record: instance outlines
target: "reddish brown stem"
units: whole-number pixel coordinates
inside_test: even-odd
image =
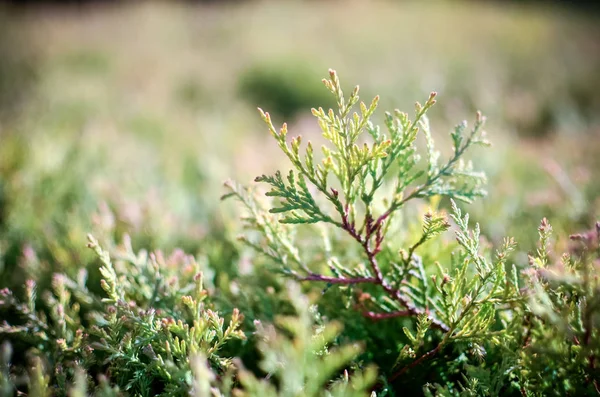
[[[376,321],[392,318],[410,316],[414,314],[407,310],[404,311],[398,311],[386,313],[382,313],[368,312],[363,313],[363,316]]]
[[[405,373],[410,369],[415,367],[424,361],[432,357],[438,353],[441,349],[444,343],[440,343],[433,349],[424,354],[414,361],[393,374],[389,379],[390,383],[394,381]]]
[[[299,281],[314,281],[325,282],[333,284],[344,284],[342,285],[365,283],[377,283],[377,279],[372,277],[361,277],[351,278],[333,277],[325,276],[318,274],[311,274],[304,277],[299,278]]]
[[[350,222],[348,216],[349,208],[346,204],[342,218],[342,225],[344,230],[351,236],[362,246],[374,275],[374,278],[369,278],[369,282],[380,285],[389,296],[403,305],[406,309],[406,315],[411,315],[416,316],[424,313],[424,311],[416,307],[397,289],[396,289],[386,282],[377,261],[376,256],[381,250],[381,246],[383,241],[383,236],[381,231],[383,222],[389,214],[384,214],[375,222],[369,215],[365,221],[365,234],[364,239],[357,231],[354,222]],[[440,329],[447,332],[450,328],[445,324],[437,319],[431,318],[433,327]],[[375,235],[375,247],[371,248],[371,239]]]

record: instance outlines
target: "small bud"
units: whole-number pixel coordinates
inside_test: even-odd
[[[182,299],[182,303],[187,306],[189,307],[193,306],[193,304],[194,302],[192,297],[190,296],[183,296]]]
[[[442,281],[440,285],[440,288],[443,288],[450,280],[450,276],[448,274],[444,274],[443,277]]]
[[[68,347],[65,339],[61,338],[56,340],[56,343],[60,350],[64,350],[63,351],[68,349]]]
[[[436,95],[437,97],[437,92],[433,91],[435,92],[431,92],[431,93],[428,100],[428,104],[429,106],[433,106],[437,101],[435,99]]]
[[[233,311],[232,316],[232,320],[231,318],[232,323],[238,324],[243,321],[244,317],[244,315],[240,313],[238,308],[234,308]]]
[[[542,220],[538,229],[541,233],[549,233],[552,229],[551,225],[550,225],[548,220],[544,217]]]

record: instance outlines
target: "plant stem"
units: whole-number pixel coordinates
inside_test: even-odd
[[[445,337],[435,348],[427,352],[414,361],[393,374],[389,379],[390,383],[394,381],[405,373],[410,369],[415,367],[424,361],[436,355],[440,351],[447,341],[447,337]],[[450,332],[446,334],[447,336]]]

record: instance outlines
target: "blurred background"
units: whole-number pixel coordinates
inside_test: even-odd
[[[332,103],[320,81],[331,67],[337,70],[347,90],[360,83],[365,101],[378,93],[382,98],[379,116],[396,107],[409,112],[433,90],[439,93],[438,103],[429,114],[441,149],[451,128],[464,119],[473,122],[476,109],[488,116],[487,132],[495,147],[474,152],[471,158],[489,174],[489,196],[467,207],[494,244],[507,234],[517,237],[523,254],[534,248],[538,221],[546,215],[559,233],[581,232],[600,217],[600,16],[597,8],[580,1],[249,1],[128,2],[110,1],[13,1],[0,5],[0,287],[26,277],[13,270],[25,259],[47,270],[87,263],[92,259],[84,248],[86,232],[116,237],[131,232],[135,245],[151,249],[181,247],[192,254],[206,247],[208,256],[226,262],[231,225],[237,219],[232,205],[219,203],[223,181],[230,177],[248,185],[256,175],[273,171],[284,159],[259,118],[256,106],[269,110],[277,122],[288,121],[292,134],[314,135],[316,126],[309,108]]]

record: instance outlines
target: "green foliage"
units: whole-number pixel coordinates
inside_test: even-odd
[[[0,310],[15,321],[1,325],[0,333],[16,344],[29,346],[34,357],[29,375],[23,381],[12,373],[10,345],[4,344],[0,384],[9,396],[12,390],[27,390],[33,396],[62,395],[87,396],[90,372],[110,375],[110,384],[103,374],[92,385],[96,396],[149,395],[177,396],[190,394],[204,397],[209,389],[213,395],[255,395],[261,389],[277,396],[277,384],[284,395],[295,395],[300,390],[312,389],[311,395],[322,395],[324,390],[331,389],[331,395],[364,395],[376,376],[373,367],[336,380],[339,374],[361,350],[353,345],[327,351],[340,329],[336,324],[313,326],[314,318],[305,299],[292,284],[290,300],[298,314],[279,318],[276,327],[255,322],[259,348],[264,356],[261,368],[270,375],[266,378],[257,377],[220,353],[225,346],[235,340],[245,341],[248,337],[240,328],[245,317],[235,308],[227,315],[228,321],[216,311],[203,281],[202,267],[194,259],[178,252],[167,258],[161,253],[134,252],[128,239],[115,249],[114,258],[90,235],[88,245],[100,260],[100,286],[104,293],[96,294],[87,288],[87,272],[83,269],[75,280],[63,274],[54,274],[51,291],[45,291],[39,303],[37,296],[37,284],[32,280],[27,281],[24,302],[7,289],[1,291]],[[280,367],[280,359],[285,359],[286,367]],[[271,375],[282,383],[271,383]],[[210,386],[218,378],[218,386]],[[294,371],[280,370],[293,367]]]
[[[276,131],[269,114],[261,111],[262,116],[273,136],[296,170],[290,170],[286,182],[278,171],[274,176],[262,176],[255,179],[272,186],[267,196],[279,198],[281,204],[271,209],[270,214],[283,214],[279,221],[284,224],[298,224],[327,223],[343,230],[361,246],[368,265],[357,271],[336,265],[332,257],[333,277],[315,273],[300,258],[293,242],[284,231],[273,231],[280,227],[268,225],[273,219],[260,214],[257,206],[236,188],[232,192],[244,202],[252,214],[250,225],[261,231],[264,237],[258,248],[285,266],[289,253],[298,266],[284,271],[305,273],[297,278],[345,285],[360,283],[378,284],[386,295],[415,315],[427,311],[428,302],[422,301],[423,306],[417,306],[415,300],[399,293],[399,284],[414,265],[413,254],[418,247],[434,236],[446,230],[450,224],[440,215],[426,214],[421,238],[401,254],[398,263],[392,263],[384,274],[376,258],[385,249],[384,240],[395,215],[409,200],[442,195],[467,201],[484,194],[481,185],[485,179],[481,173],[472,171],[472,167],[459,160],[466,150],[476,144],[487,144],[481,131],[484,120],[479,114],[473,130],[465,136],[466,123],[459,125],[452,131],[453,155],[442,165],[438,164],[440,155],[435,148],[425,113],[435,102],[435,93],[431,94],[425,105],[417,103],[414,121],[400,111],[386,114],[387,135],[371,124],[370,119],[377,107],[378,96],[368,106],[360,102],[360,114],[351,111],[359,101],[357,86],[349,98],[345,98],[335,71],[330,71],[330,79],[323,82],[334,96],[339,108],[338,112],[313,109],[328,145],[322,145],[323,159],[315,162],[312,143],[308,142],[305,154],[300,153],[301,137],[294,138],[287,144],[287,125]],[[419,169],[416,142],[419,125],[425,134],[427,151],[425,169]],[[395,182],[391,196],[378,197],[389,173],[395,176]],[[359,146],[358,141],[367,131],[373,142]],[[321,205],[308,187],[307,180],[323,199]],[[437,326],[447,330],[450,326],[435,320]],[[426,296],[427,291],[417,291],[413,294]],[[331,210],[324,207],[328,200]],[[424,277],[421,286],[427,288]]]
[[[0,331],[16,341],[23,341],[35,348],[36,354],[47,360],[53,374],[52,383],[55,395],[62,395],[68,382],[75,376],[75,383],[82,383],[77,367],[88,369],[98,366],[111,375],[113,381],[123,391],[137,395],[181,395],[189,385],[186,380],[191,372],[188,356],[203,353],[217,370],[226,370],[231,364],[229,358],[219,356],[220,347],[234,339],[246,339],[239,327],[244,317],[235,308],[229,316],[228,326],[207,300],[208,293],[203,286],[203,278],[200,267],[193,258],[178,254],[166,258],[159,252],[150,255],[146,252],[134,253],[128,239],[118,248],[115,264],[107,253],[91,235],[88,246],[95,251],[102,264],[100,268],[102,294],[95,294],[86,288],[87,274],[83,269],[74,280],[63,274],[55,274],[52,281],[52,291],[44,291],[41,306],[37,301],[36,283],[32,280],[27,281],[26,302],[21,302],[9,290],[3,290],[0,306],[5,313],[13,312],[19,320],[12,324],[4,324]],[[31,379],[31,387],[48,387],[38,363]]]
[[[336,110],[312,109],[322,133],[320,145],[288,137],[287,125],[276,129],[268,112],[259,112],[292,169],[255,178],[268,188],[265,200],[252,188],[228,182],[225,197],[235,197],[243,208],[241,245],[229,237],[237,229],[220,221],[205,234],[185,237],[186,225],[161,222],[161,211],[149,212],[137,227],[126,223],[117,200],[98,206],[94,190],[86,185],[94,168],[104,163],[78,142],[49,170],[28,150],[1,161],[5,198],[0,226],[0,253],[4,289],[0,290],[0,391],[3,395],[60,396],[393,396],[397,395],[474,396],[594,395],[598,393],[600,285],[598,279],[600,228],[573,236],[564,256],[554,254],[566,245],[553,239],[550,223],[544,219],[539,228],[539,246],[526,260],[511,237],[494,246],[457,203],[466,204],[484,195],[485,176],[466,159],[475,145],[486,146],[483,116],[478,113],[471,129],[463,121],[448,136],[449,151],[437,151],[428,117],[437,96],[433,92],[424,104],[417,103],[413,116],[396,110],[382,115],[382,127],[376,125],[379,97],[368,103],[360,102],[358,87],[346,96],[335,71],[324,82]],[[153,248],[150,253],[139,246],[172,245],[192,240],[195,257],[176,250],[169,256]],[[53,194],[31,214],[29,202],[51,190]],[[82,231],[94,225],[98,240],[89,235],[85,252]],[[82,216],[94,208],[93,223]],[[3,153],[10,153],[13,146],[2,146]],[[158,128],[153,140],[165,134]]]
[[[375,380],[377,371],[372,367],[368,367],[363,371],[356,369],[350,378],[346,367],[358,354],[362,349],[357,344],[330,348],[341,330],[341,325],[334,323],[317,326],[313,331],[314,318],[309,303],[300,294],[299,288],[294,284],[288,284],[292,302],[298,315],[294,316],[279,316],[273,326],[264,326],[260,322],[256,323],[259,340],[259,348],[263,355],[261,369],[277,381],[278,389],[271,383],[258,379],[251,372],[243,372],[240,376],[240,382],[245,390],[243,396],[326,396],[365,396]],[[276,327],[280,328],[292,337],[276,333]],[[339,371],[343,371],[342,376],[338,377]]]
[[[549,249],[549,240],[553,229],[545,218],[539,228],[540,240],[538,252],[530,257],[531,266],[526,275],[527,299],[521,309],[527,324],[525,336],[517,327],[513,328],[514,338],[522,341],[522,347],[516,351],[515,361],[520,371],[517,378],[529,389],[543,391],[548,395],[592,395],[599,392],[598,366],[600,362],[598,355],[600,348],[600,310],[600,286],[598,274],[598,263],[600,251],[600,223],[596,224],[595,229],[587,233],[572,235],[571,238],[578,243],[577,251],[563,254],[560,259],[553,257]]]
[[[255,2],[239,8],[140,2],[124,8],[94,10],[92,19],[68,12],[22,13],[0,5],[0,290],[8,287],[13,299],[0,313],[0,395],[101,395],[187,394],[203,395],[294,394],[294,384],[313,394],[335,394],[342,385],[358,385],[377,366],[379,379],[368,387],[378,395],[596,395],[598,337],[595,229],[568,243],[567,234],[592,225],[600,212],[599,81],[598,20],[557,10],[465,2],[337,2]],[[482,109],[493,121],[495,149],[470,151],[466,154],[489,178],[487,198],[468,206],[471,223],[465,222],[461,197],[454,197],[463,213],[450,212],[451,201],[439,195],[409,200],[384,221],[382,246],[375,259],[387,284],[414,306],[415,314],[371,278],[374,273],[365,249],[345,229],[337,207],[292,164],[293,181],[279,163],[276,140],[256,137],[254,107],[268,109],[276,126],[284,116],[306,136],[299,144],[299,158],[308,170],[323,167],[322,143],[333,153],[325,186],[357,198],[349,216],[364,239],[366,206],[360,193],[362,163],[370,163],[382,131],[391,140],[384,113],[373,112],[370,124],[358,136],[351,164],[331,140],[340,139],[335,131],[324,138],[304,123],[311,105],[340,113],[334,96],[320,86],[315,69],[322,62],[341,64],[348,76],[359,77],[382,97],[379,107],[403,107],[426,90],[438,88],[443,99],[427,112],[432,129],[417,122],[415,153],[403,148],[375,190],[370,174],[365,181],[374,221],[389,208],[398,184],[405,196],[424,183],[431,163],[441,169],[452,156],[453,138],[436,134],[462,113]],[[224,335],[236,307],[245,339],[197,343],[202,352],[173,357],[176,373],[171,364],[158,366],[153,357],[165,357],[167,337],[137,311],[155,310],[155,319],[176,319],[190,327],[170,336],[191,339],[196,304],[219,315]],[[225,176],[241,180],[265,173],[276,195],[265,200],[249,189],[232,184],[248,206],[242,245],[233,240],[239,230],[227,206],[218,207],[218,188]],[[143,247],[155,253],[159,277],[142,262],[121,258],[126,249],[113,245],[129,234],[136,258]],[[207,296],[184,305],[196,273],[176,246],[193,255]],[[125,316],[125,339],[109,328],[111,306]],[[85,244],[91,230],[111,257],[106,264]],[[543,216],[551,220],[554,231],[538,246],[535,228]],[[495,253],[504,251],[504,235],[514,236],[519,244],[505,261]],[[443,154],[434,162],[427,144],[432,136]],[[117,304],[123,295],[136,304],[131,313]],[[312,140],[312,167],[307,166],[306,138]],[[391,146],[381,147],[380,165],[389,160]],[[322,350],[318,338],[328,329],[331,337]],[[404,183],[422,173],[404,188],[398,175],[408,169]],[[129,26],[136,26],[137,35],[118,34]],[[243,91],[244,81],[254,81],[251,91]],[[322,382],[316,373],[324,370],[330,378]],[[352,351],[345,361],[334,353]],[[440,327],[456,324],[452,335]],[[456,186],[457,175],[443,177]],[[453,238],[453,229],[461,234],[461,244]],[[302,349],[318,344],[315,354]],[[347,183],[358,169],[354,185]],[[376,248],[376,232],[369,243]]]
[[[269,114],[259,109],[270,132],[293,167],[284,179],[281,172],[256,178],[270,187],[265,196],[276,199],[266,208],[249,189],[230,183],[228,196],[235,196],[243,203],[248,214],[245,218],[246,232],[240,240],[268,257],[275,269],[301,282],[326,284],[325,294],[330,289],[339,289],[348,310],[359,310],[364,322],[389,321],[402,325],[403,335],[385,334],[394,339],[397,358],[393,365],[381,368],[382,393],[421,389],[427,395],[523,395],[583,393],[592,394],[596,383],[598,347],[595,343],[598,290],[596,270],[580,263],[589,263],[589,259],[563,259],[569,278],[552,277],[552,283],[540,274],[552,261],[548,251],[550,226],[545,220],[540,228],[540,248],[527,265],[509,264],[510,256],[517,246],[513,239],[506,238],[493,255],[485,244],[478,223],[471,230],[468,214],[464,214],[453,200],[468,202],[484,194],[485,176],[462,158],[473,145],[488,145],[482,129],[485,120],[479,113],[472,129],[468,133],[466,122],[460,124],[449,134],[453,152],[445,162],[440,160],[426,114],[436,101],[434,92],[423,105],[417,103],[414,118],[397,110],[384,116],[385,133],[371,121],[377,107],[378,96],[368,105],[359,101],[357,87],[345,98],[336,71],[330,71],[329,79],[323,81],[337,102],[337,110],[313,109],[326,143],[321,148],[322,156],[318,157],[310,140],[303,151],[301,136],[288,140],[287,124],[276,130]],[[456,227],[456,244],[450,257],[431,257],[426,243],[433,239],[442,239],[451,224],[444,212],[428,211],[423,215],[421,235],[397,242],[399,226],[413,200],[426,199],[437,201],[439,196],[451,198],[452,206],[450,217]],[[321,312],[344,318],[343,314],[329,311],[330,301],[324,297],[318,306]],[[423,137],[425,153],[422,162],[417,146],[419,131]],[[568,279],[570,285],[584,285],[577,292],[563,284]],[[551,388],[555,382],[562,382],[559,390]]]

